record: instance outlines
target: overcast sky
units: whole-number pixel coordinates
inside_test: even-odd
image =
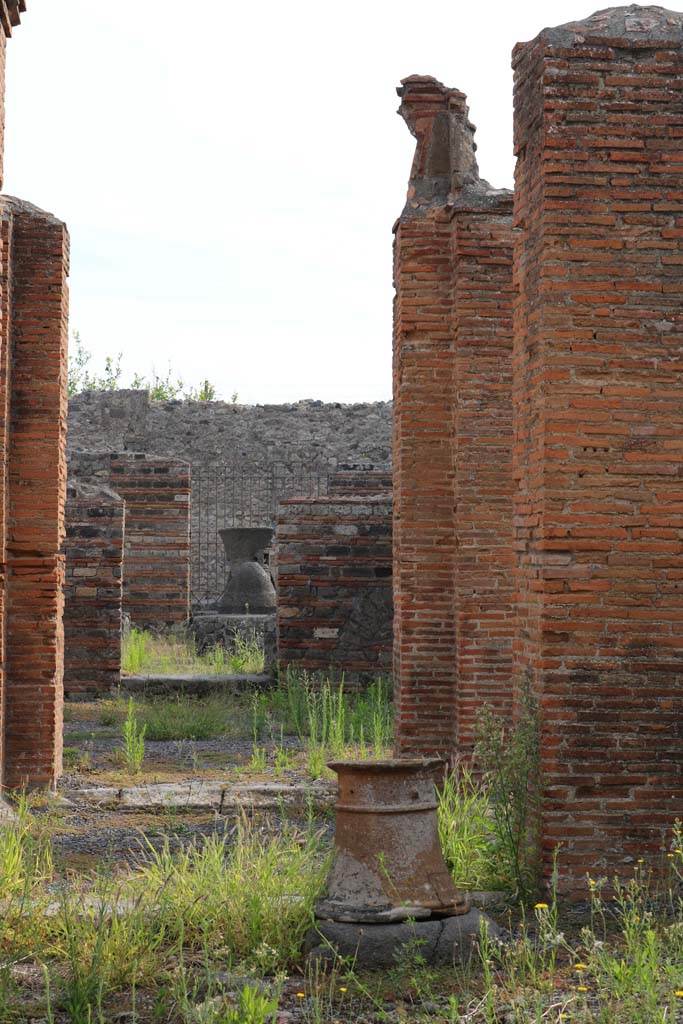
[[[396,84],[410,73],[431,74],[467,93],[477,136],[480,172],[496,186],[512,185],[510,51],[516,41],[532,38],[543,26],[586,17],[599,5],[576,0],[499,0],[482,4],[452,0],[286,0],[243,3],[224,0],[32,0],[9,46],[5,190],[50,210],[68,223],[72,237],[71,322],[100,364],[106,354],[122,353],[126,375],[173,369],[191,384],[210,377],[224,398],[236,391],[244,402],[274,402],[313,398],[350,402],[391,397],[391,229],[403,203],[414,144],[397,111]],[[683,0],[670,0],[668,6],[683,11]]]

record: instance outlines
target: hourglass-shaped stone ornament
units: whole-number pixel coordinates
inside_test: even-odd
[[[217,604],[217,609],[224,614],[272,614],[276,606],[276,595],[270,573],[261,560],[272,539],[274,531],[272,527],[234,527],[220,530],[219,532],[230,567],[228,582]]]

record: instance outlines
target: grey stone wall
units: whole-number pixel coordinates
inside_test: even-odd
[[[213,467],[241,461],[256,469],[279,463],[313,463],[333,467],[340,463],[367,462],[385,466],[391,459],[392,414],[390,402],[346,404],[304,401],[293,404],[248,406],[221,402],[204,403],[189,401],[151,402],[146,391],[122,390],[114,392],[86,392],[69,400],[68,448],[98,451],[134,451],[156,456],[181,458],[195,467]]]

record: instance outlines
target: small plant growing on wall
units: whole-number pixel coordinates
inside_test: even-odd
[[[68,363],[68,393],[69,397],[88,391],[115,391],[121,387],[124,371],[122,365],[123,354],[119,353],[115,356],[106,356],[102,373],[94,372],[91,368],[92,354],[85,346],[78,331],[74,331]],[[130,379],[132,388],[147,391],[152,401],[165,401],[180,399],[203,402],[211,402],[218,398],[217,388],[210,380],[204,379],[198,387],[191,386],[187,387],[182,379],[175,376],[170,364],[164,377],[153,371],[151,378],[135,372]],[[237,393],[233,393],[231,400],[234,404],[238,398]]]

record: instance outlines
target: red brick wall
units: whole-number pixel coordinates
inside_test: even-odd
[[[63,640],[62,623],[63,558],[60,552],[64,529],[65,464],[68,235],[64,225],[49,215],[16,200],[3,198],[0,203],[3,231],[3,319],[2,402],[5,466],[4,535],[5,619],[5,785],[53,785],[61,769]]]
[[[561,886],[565,891],[584,890],[584,874],[629,874],[638,855],[655,857],[675,817],[683,817],[683,490],[681,486],[683,294],[683,164],[681,160],[683,15],[652,8],[605,11],[578,25],[549,30],[515,50],[516,228],[515,392],[516,542],[520,557],[520,621],[515,653],[517,679],[530,678],[542,706],[543,846],[547,873],[553,848],[560,843]]]
[[[105,483],[124,499],[126,508],[123,584],[123,609],[135,626],[156,628],[185,623],[189,615],[190,571],[190,466],[180,460],[155,458],[133,453],[71,452],[69,458],[69,476],[84,483]]]
[[[64,688],[67,695],[78,693],[107,692],[120,683],[122,606],[122,577],[125,511],[123,500],[111,490],[69,483],[66,510],[66,537],[64,546],[66,562],[64,620],[65,649]]]
[[[387,496],[335,496],[285,500],[279,504],[275,544],[278,573],[277,635],[279,666],[344,674],[347,681],[362,680],[390,673],[392,632],[391,569],[392,556],[391,498]]]
[[[511,437],[511,198],[508,192],[493,190],[479,179],[465,97],[430,78],[413,77],[403,82],[401,111],[417,141],[406,206],[396,226],[395,251],[394,384],[394,669],[397,700],[397,752],[464,754],[471,752],[473,716],[484,699],[505,714],[511,705],[512,586]]]

